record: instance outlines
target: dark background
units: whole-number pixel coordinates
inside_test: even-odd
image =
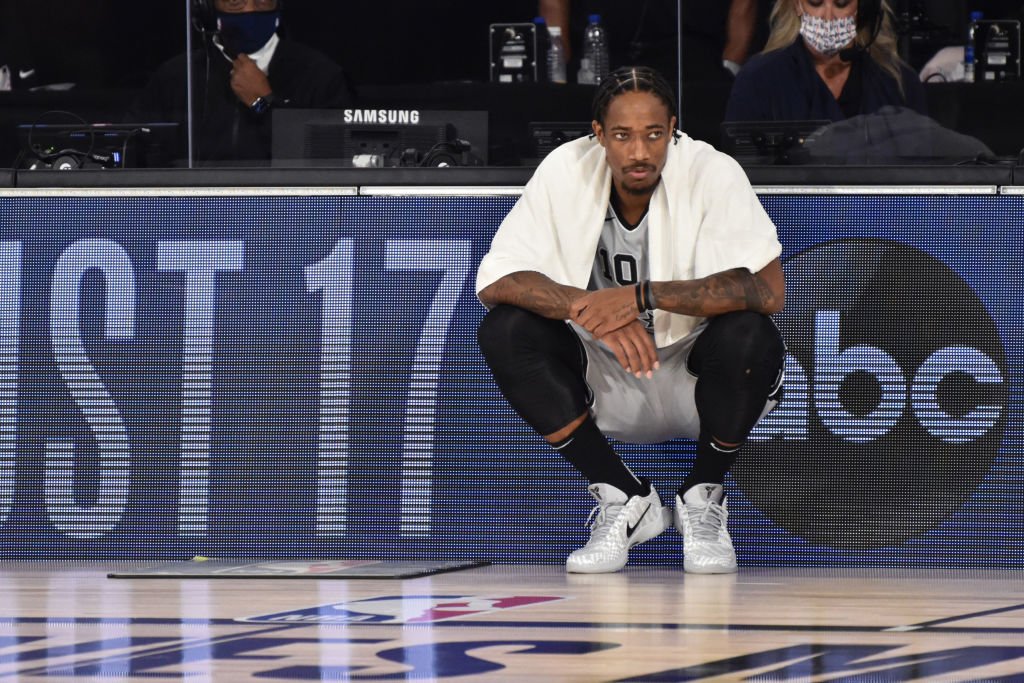
[[[504,0],[498,3],[479,0],[390,0],[382,2],[326,2],[322,0],[284,0],[284,21],[288,36],[317,48],[345,67],[357,84],[389,84],[488,79],[487,28],[491,22],[530,21],[537,11],[537,0]],[[73,82],[85,86],[140,88],[154,68],[184,48],[184,2],[180,0],[0,0],[0,62],[36,66],[40,83]],[[932,40],[946,43],[962,33],[968,12],[981,9],[990,18],[1020,15],[1021,0],[893,0],[893,6],[918,18],[913,25],[919,30],[930,27]],[[623,7],[605,12],[625,17],[644,0],[605,0],[604,5]],[[923,59],[917,50],[906,55],[913,64]],[[617,23],[607,27],[614,42]],[[581,10],[591,0],[575,0]],[[922,54],[933,47],[922,46]]]
[[[321,50],[344,67],[359,84],[415,83],[488,79],[488,25],[494,22],[531,20],[536,12],[536,0],[506,0],[499,4],[474,0],[403,0],[365,3],[283,0],[285,30],[290,37]],[[139,88],[157,66],[185,48],[185,4],[179,0],[0,0],[0,62],[36,66],[40,83],[74,82],[84,87]]]
[[[476,109],[489,111],[491,164],[503,165],[529,164],[527,125],[532,121],[589,121],[592,86],[518,87],[489,85],[488,24],[530,21],[537,11],[537,0],[508,0],[499,3],[476,0],[397,0],[362,3],[315,0],[283,0],[285,35],[320,50],[345,68],[365,106],[406,106],[434,109]],[[0,166],[9,166],[20,148],[13,126],[37,121],[49,110],[68,110],[91,122],[120,121],[136,93],[159,65],[185,49],[185,0],[0,0],[0,65],[37,70],[33,85],[74,83],[71,91],[0,93]],[[999,156],[1015,156],[1024,145],[1017,115],[1024,107],[1024,82],[970,88],[959,84],[928,85],[929,111],[942,125],[981,138]],[[904,40],[904,55],[918,69],[940,46],[960,43],[969,10],[980,9],[990,18],[1020,16],[1020,0],[907,0],[892,0],[893,6],[915,32]],[[730,82],[723,80],[687,83],[682,92],[681,128],[691,136],[716,144]],[[595,8],[606,13],[612,47],[637,30],[628,23],[645,3],[669,16],[675,0],[573,0],[573,17]],[[686,0],[687,14],[710,21],[710,14],[698,10],[709,0]],[[46,123],[70,123],[74,120],[47,115]],[[577,47],[581,35],[570,35]]]

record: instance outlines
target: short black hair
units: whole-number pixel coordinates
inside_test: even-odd
[[[671,117],[676,115],[676,100],[673,88],[663,76],[653,68],[642,66],[629,66],[616,69],[602,79],[596,91],[592,107],[593,119],[603,126],[605,116],[612,100],[619,95],[628,92],[650,92],[660,99],[666,106]]]

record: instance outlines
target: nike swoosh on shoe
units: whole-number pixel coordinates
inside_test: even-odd
[[[648,504],[647,508],[644,511],[638,519],[636,525],[630,525],[627,521],[626,530],[626,537],[629,538],[631,537],[642,520],[650,509],[652,504]]]

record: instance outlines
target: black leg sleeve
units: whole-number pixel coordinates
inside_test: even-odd
[[[698,376],[696,388],[696,403],[701,425],[701,432],[724,444],[742,444],[759,418],[783,368],[786,349],[778,329],[767,315],[746,311],[736,311],[712,318],[696,342],[688,360],[690,370]]]
[[[478,344],[502,393],[516,412],[541,436],[556,433],[588,410],[589,392],[585,382],[585,363],[583,349],[575,333],[564,321],[548,319],[514,306],[500,304],[485,315],[478,331]]]

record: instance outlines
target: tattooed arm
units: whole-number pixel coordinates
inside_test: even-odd
[[[478,295],[481,302],[489,308],[502,304],[514,305],[547,318],[565,320],[570,319],[570,304],[576,299],[586,294],[586,290],[559,284],[541,273],[530,271],[520,271],[504,276],[481,290]]]
[[[743,267],[713,274],[697,280],[683,281],[651,282],[651,290],[656,308],[676,313],[699,317],[709,317],[733,311],[748,310],[769,314],[780,312],[784,306],[785,296],[784,274],[778,258],[756,273],[752,273]]]
[[[504,276],[479,292],[479,300],[490,308],[499,304],[513,305],[550,319],[567,320],[577,315],[572,311],[591,294],[585,290],[556,283],[540,273],[529,271],[521,271]],[[639,377],[646,373],[649,378],[653,370],[659,366],[653,339],[638,320],[635,305],[631,303],[634,308],[626,323],[618,324],[596,336],[607,345],[623,368]],[[617,291],[626,292],[633,302],[632,288],[614,288],[606,291]]]

